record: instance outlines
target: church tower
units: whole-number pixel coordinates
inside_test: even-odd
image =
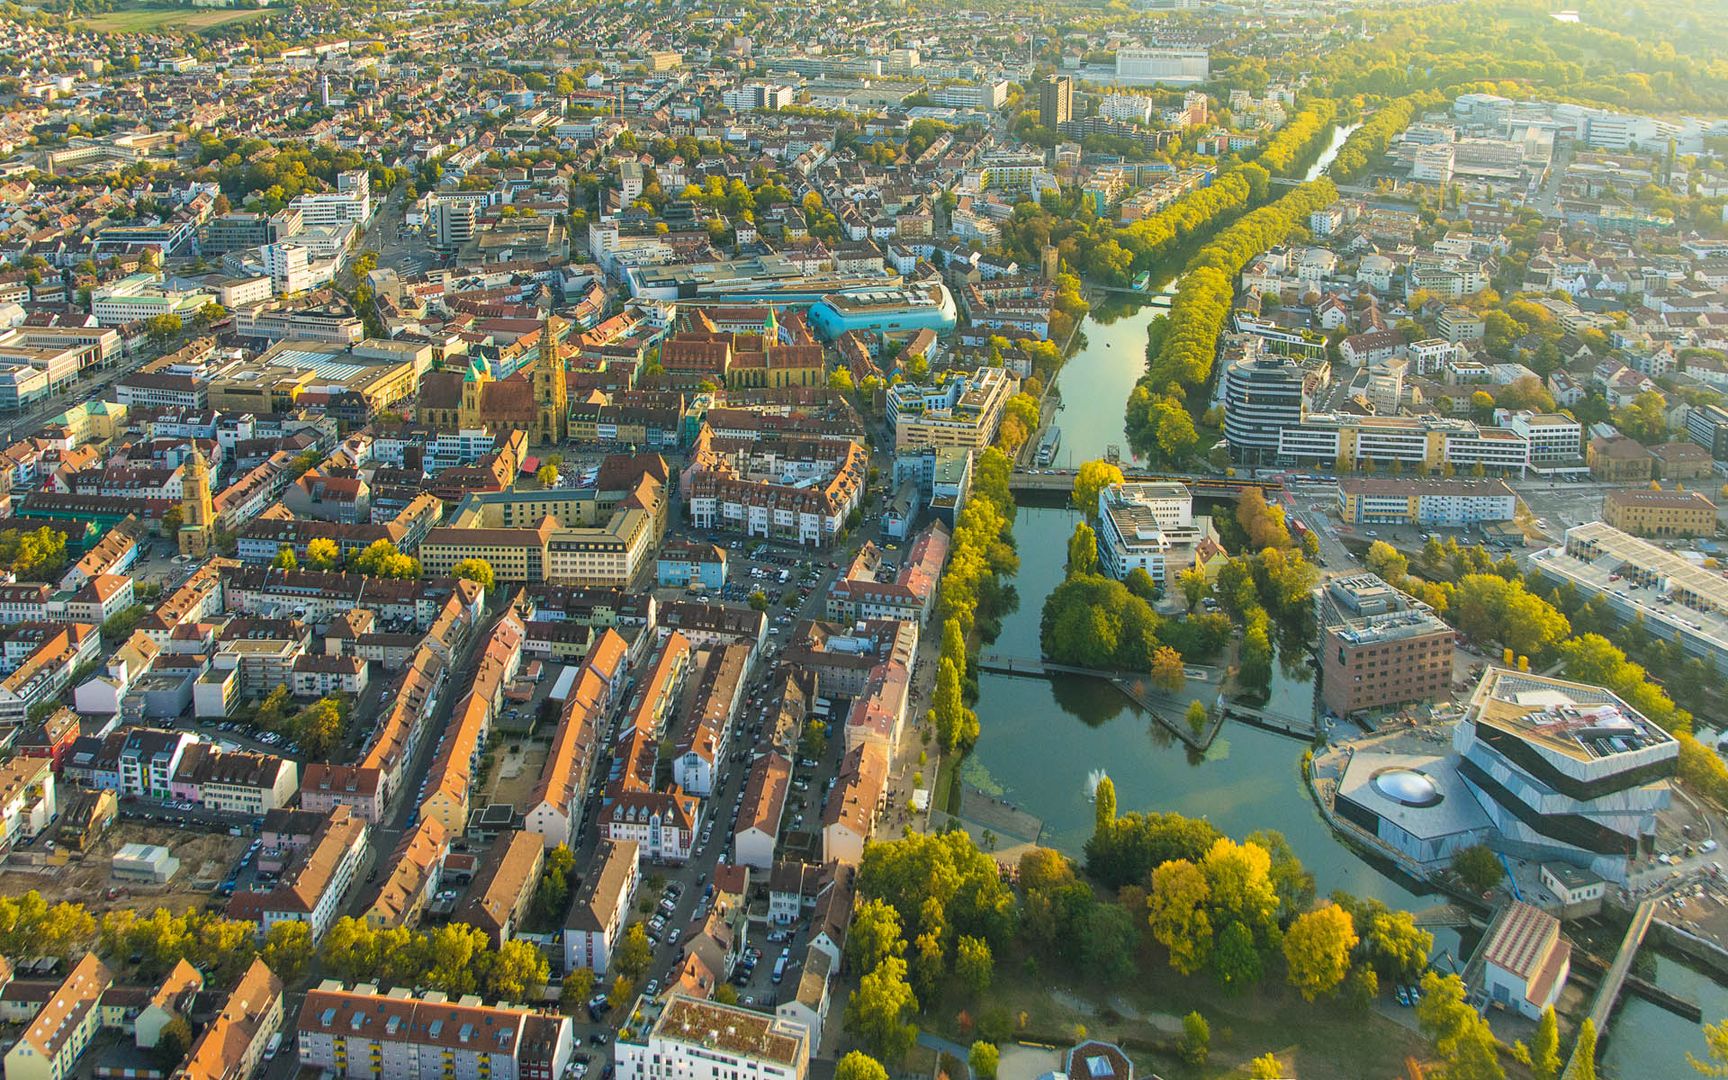
[[[180,551],[183,555],[202,557],[209,552],[215,523],[215,515],[208,468],[202,453],[194,443],[192,457],[185,467],[183,478],[182,523],[177,536]]]
[[[543,322],[539,359],[534,374],[534,396],[537,409],[536,442],[543,445],[561,445],[568,438],[569,422],[569,403],[567,387],[567,375],[551,314]]]
[[[458,430],[476,430],[483,427],[482,412],[485,386],[492,381],[489,365],[483,358],[474,357],[464,372],[459,409]]]

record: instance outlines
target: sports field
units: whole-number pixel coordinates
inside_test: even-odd
[[[172,30],[196,31],[254,19],[268,13],[263,9],[217,9],[173,7],[136,6],[80,18],[79,22],[90,29],[105,33],[133,33]]]

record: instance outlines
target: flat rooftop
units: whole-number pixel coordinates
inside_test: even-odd
[[[1653,747],[1678,747],[1673,737],[1607,689],[1577,682],[1493,667],[1483,676],[1469,704],[1467,718],[1479,725],[1498,727],[1525,740],[1582,761],[1600,760]]]
[[[693,1045],[735,1056],[754,1058],[788,1066],[796,1066],[802,1059],[801,1049],[802,1039],[791,1034],[791,1030],[803,1031],[778,1021],[774,1015],[740,1007],[673,994],[653,1024],[652,1034],[657,1037]]]
[[[1671,628],[1705,646],[1718,656],[1728,656],[1728,578],[1659,546],[1637,538],[1599,521],[1569,528],[1562,545],[1532,554],[1530,568],[1561,580],[1570,581],[1587,592],[1604,594],[1623,615],[1638,614],[1648,623]]]

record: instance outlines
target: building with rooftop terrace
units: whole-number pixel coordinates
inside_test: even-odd
[[[632,1015],[642,1014],[639,1022],[619,1035],[615,1056],[618,1080],[730,1080],[742,1076],[771,1080],[804,1080],[810,1064],[810,1036],[803,1023],[746,1008],[707,1001],[673,992],[661,1004],[639,998]]]
[[[936,387],[903,383],[888,389],[887,417],[895,432],[895,446],[897,454],[929,447],[957,447],[980,451],[992,444],[1007,402],[1015,391],[1015,382],[1002,368],[986,367],[969,372],[953,371]]]

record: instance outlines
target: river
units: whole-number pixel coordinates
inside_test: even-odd
[[[1096,769],[1112,777],[1122,811],[1174,811],[1207,818],[1232,837],[1268,827],[1280,830],[1315,877],[1321,896],[1337,888],[1412,910],[1437,902],[1414,893],[1405,881],[1368,864],[1334,836],[1313,804],[1300,777],[1301,742],[1231,722],[1204,756],[1193,755],[1114,690],[1091,680],[1071,677],[1045,681],[986,674],[980,680],[981,739],[964,772],[966,780],[1023,808],[1043,821],[1042,842],[1078,857],[1094,821],[1087,778]],[[1058,462],[1070,466],[1103,456],[1111,445],[1130,458],[1123,422],[1125,400],[1143,369],[1147,327],[1158,310],[1109,299],[1097,305],[1082,327],[1084,341],[1056,378],[1063,405],[1055,421],[1064,431]],[[1037,656],[1042,601],[1062,578],[1065,546],[1078,515],[1068,509],[1022,507],[1014,528],[1022,563],[1014,584],[1021,600],[992,649],[1006,655]],[[1639,999],[1629,999],[1617,1016],[1601,1067],[1602,1075],[1622,1078],[1691,1076],[1684,1053],[1705,1051],[1699,1028]],[[1707,1020],[1728,1015],[1728,989],[1665,957],[1658,958],[1658,982],[1702,1002]],[[1311,672],[1303,666],[1293,678],[1275,665],[1272,708],[1288,713],[1312,706]],[[1353,128],[1340,128],[1305,179],[1319,176]],[[1457,954],[1458,938],[1449,932],[1438,936],[1436,949]]]

